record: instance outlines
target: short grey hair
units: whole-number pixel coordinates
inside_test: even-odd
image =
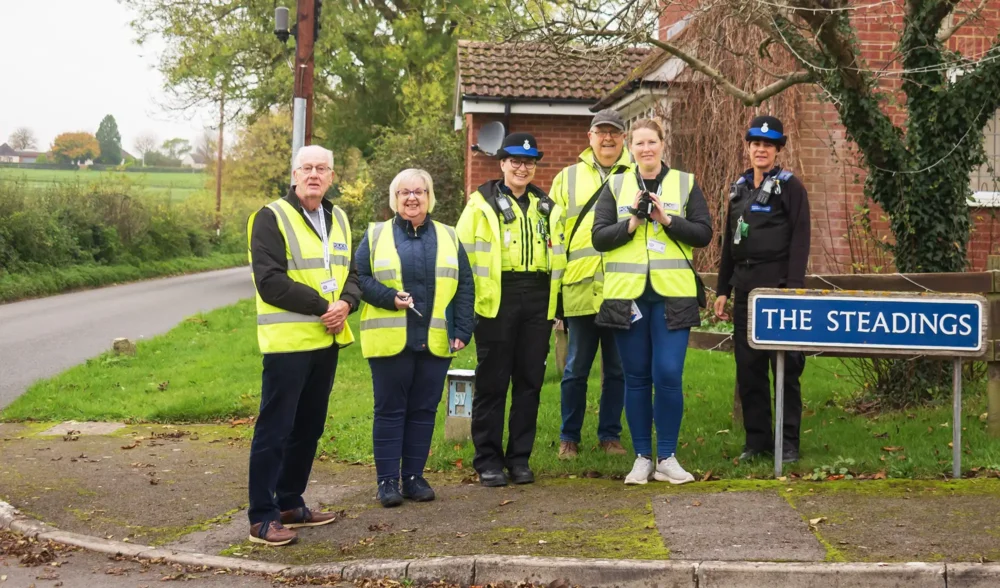
[[[435,204],[435,199],[432,179],[429,173],[423,169],[409,168],[398,173],[390,183],[389,192],[390,199],[389,202],[391,210],[395,213],[397,212],[397,200],[396,191],[401,182],[418,178],[422,180],[428,192],[428,213],[433,211]]]
[[[334,157],[332,151],[319,145],[308,145],[300,148],[295,155],[293,162],[293,168],[298,169],[301,165],[303,157],[307,155],[319,154],[323,155],[326,160],[327,165],[332,169],[334,164]]]

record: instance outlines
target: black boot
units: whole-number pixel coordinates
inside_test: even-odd
[[[403,479],[402,484],[402,497],[410,499],[419,502],[433,501],[435,498],[435,493],[426,480],[421,476],[412,475]]]
[[[399,489],[399,480],[395,478],[378,481],[378,498],[383,507],[389,508],[398,506],[402,504],[404,500]]]

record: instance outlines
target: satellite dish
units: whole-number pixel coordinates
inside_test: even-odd
[[[495,155],[502,145],[503,139],[505,135],[505,129],[503,123],[496,121],[487,124],[480,128],[477,134],[477,144],[472,146],[472,150],[479,151],[491,156]]]

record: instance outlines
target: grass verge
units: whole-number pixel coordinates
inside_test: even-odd
[[[227,268],[247,264],[246,253],[215,253],[204,257],[187,257],[155,262],[144,262],[137,265],[85,265],[48,269],[33,272],[0,275],[0,303],[10,302],[26,298],[56,294],[72,290],[105,286],[110,284],[134,281],[150,278]]]
[[[138,343],[138,357],[99,356],[54,378],[37,383],[0,414],[0,421],[116,420],[134,422],[208,422],[253,416],[259,403],[261,360],[256,344],[255,315],[252,301],[247,301],[186,320],[169,333]],[[855,390],[842,365],[832,358],[809,359],[803,379],[805,402],[802,430],[802,461],[785,468],[786,473],[814,479],[834,479],[867,476],[894,478],[941,478],[950,472],[951,417],[949,404],[867,417],[853,415],[840,408]],[[689,350],[685,374],[685,414],[677,458],[700,478],[767,478],[773,466],[767,459],[748,464],[735,461],[743,445],[743,432],[732,420],[733,360],[730,354]],[[538,472],[573,477],[623,476],[631,467],[632,457],[610,457],[598,451],[595,430],[600,385],[597,369],[591,376],[581,456],[573,461],[557,460],[560,422],[560,378],[550,355],[538,421],[538,433],[532,463]],[[321,451],[333,459],[372,463],[372,399],[370,369],[357,344],[342,351]],[[982,384],[968,385],[964,400],[963,445],[965,471],[1000,470],[1000,440],[988,438],[979,415],[985,411],[985,396]],[[443,439],[445,410],[441,407],[428,467],[434,470],[470,469],[473,451],[471,442],[453,442]],[[454,359],[452,368],[474,368],[474,345]],[[627,425],[622,440],[630,447]],[[358,316],[350,317],[356,333]]]

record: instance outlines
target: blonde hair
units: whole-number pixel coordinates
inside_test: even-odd
[[[629,143],[631,143],[633,138],[634,132],[639,129],[646,129],[653,130],[657,135],[661,142],[665,140],[665,133],[660,123],[653,119],[642,118],[644,119],[639,119],[632,123],[629,132]]]
[[[396,194],[399,184],[405,181],[417,178],[422,180],[428,193],[428,213],[433,211],[435,204],[435,199],[432,179],[429,173],[423,169],[409,168],[398,173],[390,183],[389,192],[390,199],[389,202],[391,210],[395,213],[397,212],[397,198]]]

